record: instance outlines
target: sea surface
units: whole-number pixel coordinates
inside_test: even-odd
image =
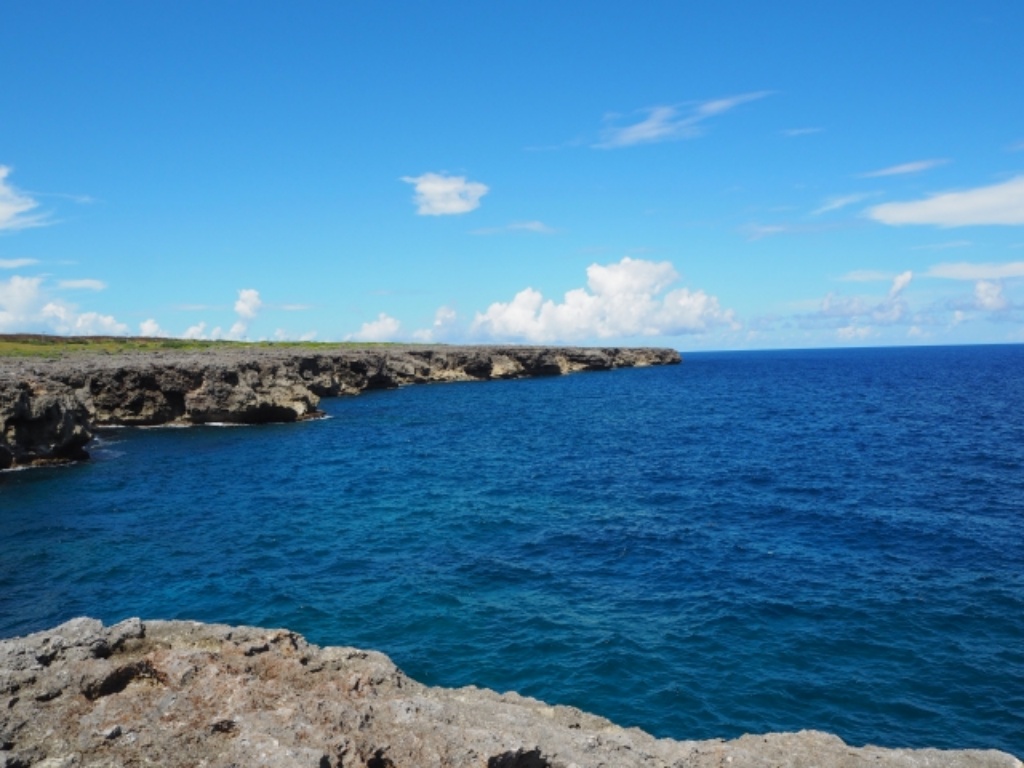
[[[429,385],[325,401],[326,421],[245,428],[124,429],[105,432],[88,465],[0,474],[0,637],[28,633],[82,614],[113,622],[131,616],[285,626],[320,644],[356,645],[385,651],[406,673],[428,684],[485,686],[579,707],[666,737],[701,738],[812,728],[834,732],[852,744],[999,748],[1024,757],[1024,345],[1012,346],[686,354],[683,365],[503,382]]]

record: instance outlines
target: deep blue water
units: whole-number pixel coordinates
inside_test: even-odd
[[[628,370],[537,380],[415,387],[323,402],[332,419],[299,425],[110,431],[86,466],[0,474],[0,637],[30,632],[83,613],[111,622],[130,616],[287,626],[320,643],[380,648],[417,680],[449,686],[475,684],[577,706],[664,736],[702,738],[805,728],[827,729],[856,744],[999,748],[1024,756],[1024,346],[692,354],[678,367]]]

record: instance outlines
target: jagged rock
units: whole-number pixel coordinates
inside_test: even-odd
[[[675,350],[643,348],[436,347],[339,348],[333,352],[311,352],[300,347],[216,347],[197,351],[155,351],[117,355],[81,354],[54,360],[4,360],[4,375],[0,377],[0,469],[26,464],[80,460],[88,457],[84,449],[95,427],[176,424],[288,422],[316,417],[320,398],[429,382],[485,380],[561,374],[584,370],[678,363],[681,359]]]
[[[943,766],[1021,768],[1021,762],[1004,752],[852,748],[835,736],[817,732],[747,736],[731,741],[678,741],[656,738],[570,707],[552,707],[533,699],[474,688],[448,689],[427,687],[407,677],[382,654],[343,647],[316,647],[290,631],[132,619],[110,627],[84,617],[27,637],[0,641],[0,766],[43,765],[279,766],[401,768],[422,766],[510,768],[721,766],[864,766]]]
[[[84,447],[93,435],[88,423],[88,414],[66,385],[57,381],[43,379],[15,380],[0,378],[0,470],[15,465],[34,465],[79,460],[87,457]]]

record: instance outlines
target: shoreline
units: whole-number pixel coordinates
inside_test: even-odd
[[[747,735],[731,740],[682,741],[655,737],[637,728],[624,728],[570,706],[551,706],[533,698],[472,687],[449,689],[424,685],[403,674],[385,654],[348,647],[316,646],[292,631],[175,621],[126,620],[109,627],[94,619],[77,618],[49,630],[0,641],[0,709],[0,759],[3,765],[71,766],[105,764],[325,766],[329,768],[430,766],[508,768],[568,768],[572,766],[660,767],[837,766],[852,768],[914,768],[935,765],[986,768],[1023,768],[1016,756],[995,750],[940,750],[849,746],[836,736],[817,731]]]
[[[0,469],[72,463],[89,459],[87,448],[98,428],[130,426],[144,427],[213,424],[256,424],[303,421],[322,417],[317,407],[321,398],[354,395],[372,389],[390,389],[412,384],[556,376],[581,371],[603,371],[617,368],[679,364],[679,352],[666,348],[398,345],[376,346],[208,345],[193,349],[150,347],[113,352],[79,351],[57,357],[3,357],[0,372]]]

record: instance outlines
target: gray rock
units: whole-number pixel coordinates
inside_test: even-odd
[[[427,687],[405,676],[382,654],[343,647],[316,647],[290,631],[191,623],[130,620],[108,628],[91,619],[76,619],[52,630],[0,642],[0,678],[10,681],[0,691],[0,765],[89,766],[93,765],[370,767],[471,766],[494,768],[561,768],[599,766],[732,766],[864,766],[980,766],[1023,768],[1014,756],[995,751],[938,751],[849,747],[833,735],[812,731],[784,734],[750,735],[731,741],[680,741],[657,739],[637,729],[623,729],[602,718],[568,707],[553,707],[533,699],[474,688],[448,689]]]
[[[118,354],[78,354],[54,360],[3,359],[0,371],[0,470],[15,466],[74,461],[88,458],[85,449],[96,427],[180,424],[289,422],[317,417],[320,398],[429,382],[466,381],[564,374],[578,371],[679,363],[679,353],[669,349],[588,348],[396,346],[355,349],[342,346],[331,352],[291,347],[215,347],[189,352],[170,350]]]

